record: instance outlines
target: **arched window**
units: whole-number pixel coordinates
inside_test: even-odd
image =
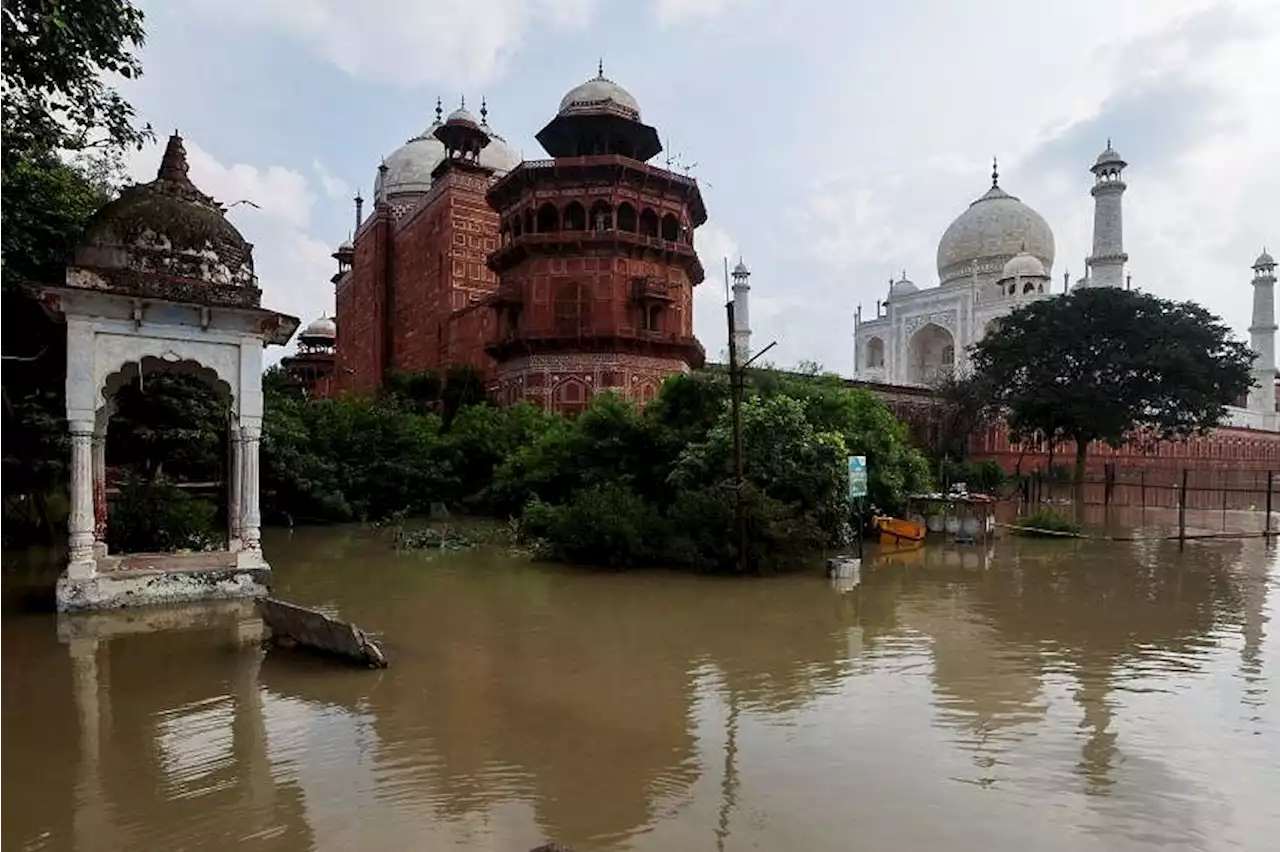
[[[634,208],[630,203],[624,202],[617,207],[617,226],[619,230],[634,233],[637,229],[636,213]]]
[[[885,347],[883,340],[878,337],[873,337],[867,342],[866,351],[867,366],[870,368],[880,368],[884,367]]]
[[[540,206],[537,213],[536,227],[537,233],[549,233],[559,231],[559,217],[558,212],[555,206],[548,201]]]
[[[585,209],[581,203],[575,201],[570,203],[565,207],[563,215],[563,229],[567,231],[575,231],[586,230],[586,213]]]
[[[568,416],[573,416],[582,412],[587,406],[590,395],[590,390],[586,383],[576,378],[567,378],[553,389],[552,402],[553,411]]]
[[[1031,293],[1035,292],[1036,288],[1036,283],[1033,281],[1027,281],[1023,287],[1023,294]]]
[[[557,334],[569,336],[581,335],[589,331],[590,309],[587,288],[577,282],[566,282],[561,284],[557,290],[555,302],[555,325]]]
[[[663,216],[661,220],[661,237],[665,240],[674,242],[678,240],[680,235],[679,219],[674,215],[669,213]]]
[[[639,219],[639,233],[643,236],[657,238],[659,231],[659,221],[657,213],[649,208],[645,208],[642,212]]]
[[[953,367],[955,362],[955,353],[954,346],[948,345],[943,347],[941,357],[942,366],[947,367]]]
[[[612,219],[612,211],[609,204],[603,200],[598,200],[592,205],[589,218],[591,229],[595,231],[603,231],[612,230],[613,226]]]

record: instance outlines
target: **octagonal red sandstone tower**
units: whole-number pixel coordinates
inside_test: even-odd
[[[536,137],[553,159],[524,162],[491,186],[486,197],[499,216],[499,244],[487,261],[500,280],[491,304],[497,319],[496,335],[485,349],[496,362],[495,384],[500,401],[524,398],[561,413],[575,413],[599,390],[612,390],[643,404],[653,398],[665,377],[702,366],[705,354],[692,329],[692,288],[705,278],[693,246],[693,230],[707,220],[702,198],[694,179],[646,164],[662,150],[655,129],[641,122],[638,104],[623,88],[600,75],[568,92],[554,118]]]

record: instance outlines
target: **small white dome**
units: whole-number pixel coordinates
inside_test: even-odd
[[[1125,161],[1111,145],[1108,139],[1106,148],[1100,153],[1095,162],[1095,167],[1112,164],[1126,165]]]
[[[1001,280],[1017,278],[1048,278],[1042,261],[1024,250],[1020,253],[1009,259],[1004,265],[1001,275]]]
[[[919,289],[913,282],[906,278],[904,271],[902,278],[893,282],[890,287],[890,296],[903,296],[919,292]]]
[[[1260,269],[1273,267],[1277,264],[1271,254],[1264,248],[1262,252],[1258,257],[1253,265],[1253,268]]]
[[[338,248],[339,252],[350,252],[354,250],[353,242],[349,239],[347,239],[342,242]]]
[[[732,275],[736,277],[750,275],[750,273],[741,257],[739,261],[732,271]]]
[[[387,198],[397,195],[416,193],[424,193],[429,190],[432,182],[431,173],[439,163],[445,159],[446,153],[443,144],[432,134],[441,125],[436,121],[420,135],[411,139],[385,159],[386,171],[384,176],[381,167],[375,178],[375,198]]]
[[[621,86],[604,77],[602,71],[596,77],[575,87],[563,97],[558,110],[559,115],[595,114],[606,113],[621,114],[628,118],[639,121],[640,117],[640,108],[635,98]]]
[[[304,341],[309,338],[331,340],[336,339],[336,321],[332,318],[322,317],[315,320],[308,325],[299,336],[299,339]]]

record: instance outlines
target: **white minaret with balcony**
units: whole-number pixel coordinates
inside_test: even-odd
[[[1253,265],[1254,275],[1252,282],[1254,288],[1252,320],[1249,328],[1251,349],[1257,353],[1252,372],[1254,387],[1249,391],[1248,409],[1274,415],[1276,408],[1275,384],[1276,374],[1275,347],[1276,326],[1274,301],[1275,275],[1275,259],[1264,249]]]
[[[1123,247],[1122,195],[1127,187],[1122,178],[1122,171],[1128,165],[1107,141],[1107,146],[1090,169],[1095,176],[1095,184],[1091,191],[1095,201],[1095,210],[1092,254],[1087,260],[1087,280],[1076,286],[1099,287],[1103,286],[1120,287],[1124,285],[1124,266],[1128,259]]]
[[[751,331],[749,317],[749,280],[750,272],[741,259],[732,272],[733,283],[732,287],[734,311],[734,341],[739,363],[744,363],[749,357]]]

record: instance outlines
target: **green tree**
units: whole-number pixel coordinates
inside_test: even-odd
[[[1101,440],[1115,447],[1132,440],[1182,439],[1220,425],[1230,404],[1248,390],[1254,353],[1232,337],[1231,330],[1217,317],[1192,302],[1173,302],[1148,294],[1114,288],[1088,288],[1018,308],[972,349],[975,369],[992,390],[994,399],[1014,435],[1060,435],[1075,442],[1075,480],[1082,483],[1090,441]]]
[[[80,150],[92,144],[121,147],[139,146],[150,137],[150,129],[134,127],[134,110],[123,97],[103,80],[108,75],[136,79],[142,69],[133,52],[144,43],[143,14],[128,0],[5,0],[2,16],[3,74],[4,93],[2,115],[4,139],[3,168],[6,172],[23,157],[62,150]]]

